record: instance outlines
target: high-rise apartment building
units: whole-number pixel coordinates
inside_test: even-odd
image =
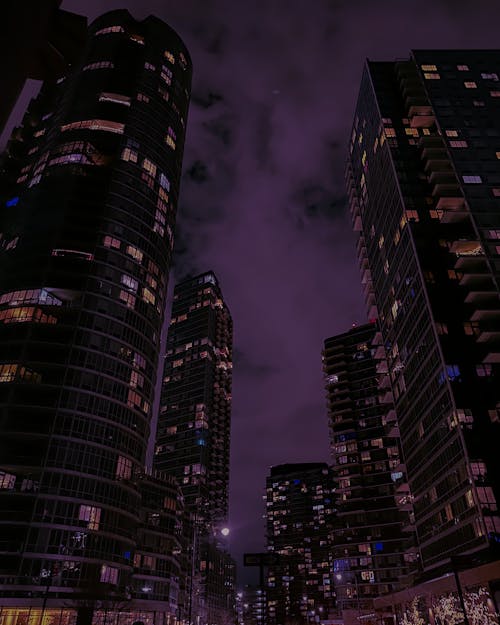
[[[175,476],[183,491],[187,507],[196,512],[197,518],[216,530],[223,528],[227,522],[228,505],[232,361],[232,320],[214,272],[208,272],[178,283],[174,290],[172,313],[168,334],[161,402],[156,442],[155,467]]]
[[[0,330],[0,590],[3,605],[15,605],[24,596],[28,605],[39,606],[41,595],[53,606],[97,586],[107,588],[107,596],[129,597],[139,526],[145,527],[141,514],[141,489],[148,439],[177,203],[191,76],[189,53],[172,28],[152,16],[139,23],[125,11],[113,11],[93,22],[80,64],[64,78],[44,86],[9,143],[1,175]]]
[[[359,234],[358,249],[370,317],[379,317],[381,342],[387,359],[388,374],[392,388],[409,483],[414,500],[415,522],[422,565],[426,572],[449,569],[453,554],[481,552],[500,539],[500,521],[497,504],[500,494],[500,464],[497,450],[500,430],[500,310],[499,289],[500,263],[500,51],[441,51],[414,51],[408,61],[367,63],[362,80],[350,145],[348,183],[354,227]]]
[[[4,26],[0,40],[0,74],[2,78],[2,97],[0,103],[0,132],[2,132],[16,101],[22,90],[27,78],[39,80],[53,80],[67,73],[71,65],[76,63],[86,41],[87,21],[85,17],[59,9],[62,0],[22,0],[18,2],[5,4],[2,8],[2,22]]]
[[[373,611],[373,598],[400,589],[410,581],[408,576],[411,568],[417,566],[417,553],[414,542],[410,495],[401,454],[398,429],[387,372],[381,373],[386,361],[376,359],[381,348],[374,345],[377,330],[376,324],[367,324],[327,339],[324,344],[323,359],[326,387],[332,459],[333,499],[336,510],[331,539],[337,607],[343,611],[350,610],[359,616]]]
[[[228,506],[232,364],[232,320],[215,274],[210,271],[178,283],[174,290],[170,327],[168,332],[162,391],[154,460],[154,466],[176,478],[183,492],[186,508],[191,514],[190,574],[187,583],[189,621],[205,623],[224,622],[232,619],[234,595],[234,564],[228,552],[222,532],[227,526]]]
[[[312,622],[327,619],[332,615],[335,602],[333,591],[333,556],[329,547],[329,541],[334,513],[333,490],[331,470],[326,463],[300,463],[274,466],[266,480],[266,506],[267,550],[277,555],[277,564],[268,568],[266,591],[267,599],[267,625],[276,625],[291,622]]]

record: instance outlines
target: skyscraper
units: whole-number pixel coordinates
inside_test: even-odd
[[[267,625],[275,625],[290,622],[312,622],[330,618],[335,603],[333,591],[333,559],[329,542],[333,517],[333,487],[331,469],[324,463],[299,463],[274,466],[266,480],[266,507],[267,549],[278,556],[277,564],[268,568],[266,592],[267,596]]]
[[[203,623],[220,623],[232,618],[234,587],[234,564],[229,554],[221,532],[227,526],[228,508],[232,363],[232,319],[215,275],[210,271],[178,283],[174,290],[172,313],[168,335],[154,462],[155,467],[177,478],[185,498],[186,508],[192,515],[191,554],[191,574],[188,583],[189,622],[197,620]]]
[[[213,272],[208,272],[176,284],[174,291],[172,313],[168,335],[163,384],[154,463],[156,467],[173,475],[178,479],[184,494],[187,507],[196,512],[198,521],[208,524],[213,529],[221,529],[227,522],[228,504],[230,430],[232,363],[232,321],[229,310],[223,299],[218,282]]]
[[[351,610],[356,616],[373,611],[373,599],[383,594],[400,589],[410,582],[408,575],[411,568],[416,566],[417,554],[413,538],[412,505],[401,454],[396,418],[384,360],[376,360],[381,349],[375,345],[377,324],[367,324],[328,339],[324,343],[323,360],[328,406],[334,492],[333,497],[336,512],[333,527],[331,544],[337,604],[340,610]]]
[[[25,596],[27,604],[40,605],[40,594],[63,603],[65,597],[99,585],[106,587],[108,596],[129,596],[141,501],[140,486],[134,478],[144,470],[175,221],[191,75],[190,55],[172,28],[152,16],[138,23],[125,11],[113,11],[93,22],[81,63],[56,83],[45,83],[38,98],[32,102],[20,128],[15,131],[4,158],[1,182],[0,329],[1,362],[0,367],[0,589],[4,605]]]
[[[483,552],[500,539],[500,521],[497,504],[500,493],[500,463],[498,457],[500,418],[500,313],[499,290],[500,260],[500,156],[498,141],[500,134],[500,51],[444,51],[414,51],[410,60],[391,63],[366,62],[351,138],[348,183],[354,227],[359,234],[358,249],[370,317],[378,316],[415,512],[415,522],[422,565],[426,572],[449,570],[453,554]]]

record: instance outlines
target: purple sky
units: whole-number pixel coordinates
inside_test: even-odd
[[[245,3],[240,0],[102,0],[65,0],[61,8],[84,14],[91,20],[110,9],[127,7],[138,20],[152,13],[168,22],[183,38],[193,57],[194,77],[179,208],[174,281],[188,273],[214,269],[233,316],[235,331],[230,519],[232,552],[240,565],[242,552],[264,548],[263,494],[269,466],[285,462],[328,461],[328,435],[321,366],[322,340],[365,320],[355,248],[344,196],[343,175],[349,133],[364,60],[407,58],[410,48],[499,48],[497,1],[493,0],[255,0]]]

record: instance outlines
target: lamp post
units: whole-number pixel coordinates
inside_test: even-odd
[[[52,569],[42,569],[40,576],[43,580],[45,587],[40,618],[39,625],[43,625],[43,621],[50,589],[52,578]]]

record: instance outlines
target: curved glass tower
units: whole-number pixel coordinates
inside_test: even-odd
[[[15,132],[4,157],[0,193],[3,198],[0,215],[0,594],[6,597],[63,597],[98,585],[110,594],[128,596],[141,502],[136,478],[145,462],[172,246],[191,78],[191,59],[182,41],[170,27],[152,16],[139,23],[121,9],[104,15],[92,23],[82,61],[66,78],[44,87]]]

